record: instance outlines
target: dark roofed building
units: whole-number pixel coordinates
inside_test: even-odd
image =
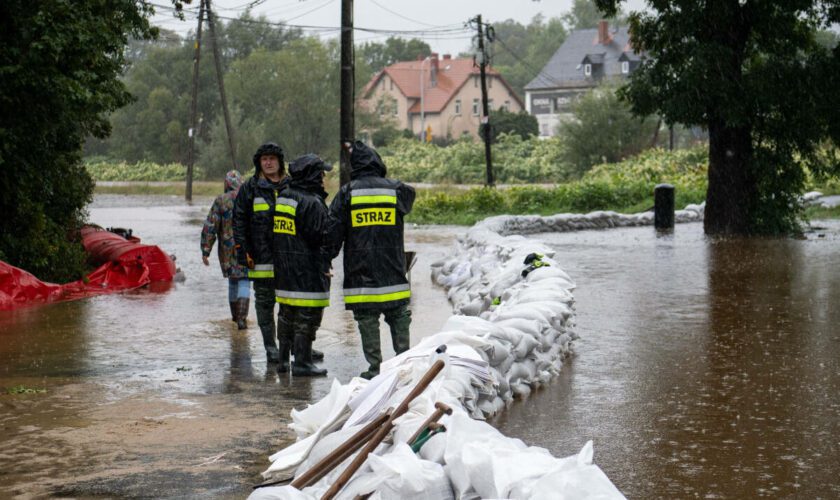
[[[615,78],[625,78],[641,64],[644,56],[635,52],[631,46],[628,28],[624,27],[611,28],[606,21],[600,21],[598,28],[578,30],[571,32],[565,41],[535,78],[525,86],[526,96],[526,110],[537,118],[540,129],[540,136],[555,136],[557,126],[564,117],[570,116],[572,103],[577,96],[599,85],[604,79]]]

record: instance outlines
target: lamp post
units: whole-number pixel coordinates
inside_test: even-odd
[[[425,62],[430,60],[429,55],[421,62],[420,69],[420,105],[421,127],[421,131],[420,135],[422,142],[426,142],[425,112],[424,114],[424,77],[423,66]]]

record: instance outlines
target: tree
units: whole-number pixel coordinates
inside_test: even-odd
[[[144,2],[101,0],[82,2],[44,0],[36,3],[19,0],[0,1],[0,193],[0,213],[0,258],[48,280],[63,281],[78,278],[83,270],[84,252],[79,242],[67,240],[85,219],[84,207],[91,199],[94,184],[81,163],[81,146],[87,135],[104,138],[110,130],[107,114],[130,101],[130,96],[119,77],[125,63],[125,52],[130,38],[151,38],[155,33],[148,21],[152,7]]]
[[[607,16],[593,0],[574,0],[571,11],[562,18],[569,30],[574,30],[596,28],[600,20],[607,18],[619,18],[623,16],[619,10],[618,15]]]
[[[503,108],[491,112],[491,140],[495,143],[501,134],[506,134],[519,136],[523,139],[527,139],[531,136],[537,136],[539,133],[539,126],[536,118],[523,110],[517,113],[511,112]],[[479,125],[478,137],[483,137],[483,125]]]
[[[797,199],[803,188],[803,167],[821,170],[827,165],[820,165],[819,144],[829,135],[831,124],[837,122],[838,51],[831,52],[817,43],[815,33],[840,19],[840,4],[836,1],[763,2],[758,0],[711,0],[704,2],[661,1],[649,2],[656,10],[631,13],[631,37],[651,56],[634,74],[622,94],[639,114],[660,113],[666,122],[701,125],[709,130],[709,178],[704,228],[707,235],[785,233],[797,228]],[[597,0],[600,9],[614,13],[619,0]]]
[[[635,117],[627,104],[619,100],[614,87],[602,86],[591,91],[578,98],[573,107],[573,120],[561,123],[558,131],[565,146],[565,160],[573,165],[580,176],[596,164],[617,162],[636,154],[648,147],[658,125],[656,119]]]
[[[407,39],[391,36],[384,43],[374,42],[366,42],[355,49],[356,82],[356,91],[357,95],[376,73],[388,66],[397,62],[414,60],[419,57],[424,58],[430,55],[432,51],[429,45],[421,39]]]

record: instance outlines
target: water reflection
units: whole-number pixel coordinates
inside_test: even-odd
[[[503,431],[561,455],[572,454],[587,439],[595,439],[596,461],[629,498],[749,498],[767,496],[814,498],[840,496],[840,478],[835,476],[840,458],[840,344],[839,273],[834,272],[840,265],[840,224],[830,222],[822,239],[811,234],[807,240],[738,239],[707,242],[700,224],[679,225],[672,235],[662,236],[649,228],[534,236],[551,243],[564,267],[577,281],[578,330],[582,338],[558,382],[532,396],[528,404],[516,405],[494,423]]]

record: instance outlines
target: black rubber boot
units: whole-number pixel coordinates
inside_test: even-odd
[[[314,362],[319,362],[324,360],[324,353],[321,351],[312,348],[312,358]]]
[[[326,369],[318,368],[312,361],[312,341],[306,335],[298,334],[294,338],[294,351],[295,359],[292,365],[292,372],[293,376],[300,376],[304,377],[313,376],[324,376],[328,373]]]
[[[234,302],[229,302],[231,314],[231,317],[234,322],[238,322],[238,305],[237,301],[232,301]]]
[[[239,298],[236,303],[237,313],[238,313],[235,319],[237,326],[238,330],[243,330],[247,328],[247,318],[249,310],[249,298]]]
[[[292,343],[290,337],[282,336],[278,338],[279,345],[280,359],[279,364],[277,370],[278,373],[288,373],[290,368],[290,357],[291,345]]]

